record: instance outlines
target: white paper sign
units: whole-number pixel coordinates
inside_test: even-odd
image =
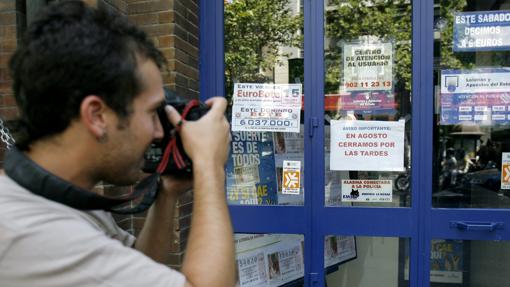
[[[290,194],[299,195],[300,191],[301,183],[301,161],[293,161],[283,160],[282,187],[282,194]]]
[[[349,179],[347,180],[342,180],[342,202],[392,202],[392,180],[353,180]]]
[[[393,46],[391,42],[379,43],[345,44],[343,47],[344,51],[343,56],[344,87],[346,92],[359,91],[380,91],[384,90],[388,91],[392,90],[393,72]]]
[[[330,164],[331,170],[375,171],[404,171],[404,141],[405,121],[367,121],[331,120],[331,138],[330,145],[331,149]]]
[[[300,120],[302,89],[302,84],[267,84],[237,83],[234,87],[232,115],[232,122],[231,120],[232,131],[259,131],[282,132],[290,132],[299,133],[300,125]]]

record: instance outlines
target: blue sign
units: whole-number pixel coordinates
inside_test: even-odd
[[[510,11],[487,11],[483,12],[467,12],[454,14],[453,37],[453,51],[457,52],[474,51],[509,50],[510,50]]]
[[[271,132],[232,132],[231,150],[226,168],[226,187],[228,203],[233,204],[260,205],[272,205],[277,204],[277,190],[276,173],[273,138]]]
[[[462,123],[467,123],[487,125],[498,124],[506,124],[510,123],[510,68],[480,68],[469,70],[441,70],[441,98],[440,102],[441,108],[441,114],[440,123],[443,125],[452,125]]]

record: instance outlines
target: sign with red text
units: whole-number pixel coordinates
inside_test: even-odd
[[[391,91],[393,88],[393,46],[391,42],[377,42],[369,43],[347,43],[343,45],[343,61],[344,89],[346,92],[361,91]]]
[[[330,170],[336,170],[369,171],[404,171],[404,139],[405,121],[363,121],[341,120],[331,120],[331,134],[330,147],[331,151],[330,160]]]
[[[235,83],[234,88],[232,114],[232,122],[231,120],[232,131],[258,131],[281,132],[290,132],[299,133],[300,127],[300,119],[302,88],[302,84],[268,84],[246,83]]]
[[[342,180],[342,202],[392,202],[392,180],[353,180],[349,179],[347,180]]]

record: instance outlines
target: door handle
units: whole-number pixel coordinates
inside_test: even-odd
[[[500,222],[483,222],[463,221],[451,221],[450,224],[450,228],[456,228],[460,230],[473,231],[487,231],[491,232],[497,229],[503,229],[503,227],[504,223]]]

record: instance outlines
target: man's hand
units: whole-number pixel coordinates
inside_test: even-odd
[[[192,160],[193,162],[197,161],[201,164],[217,166],[223,166],[227,160],[229,147],[229,125],[224,115],[227,105],[226,99],[220,97],[214,97],[205,102],[211,108],[203,117],[196,121],[183,121],[180,132],[181,139],[186,153]],[[176,126],[181,119],[181,116],[171,105],[166,105],[165,110],[172,125]]]

